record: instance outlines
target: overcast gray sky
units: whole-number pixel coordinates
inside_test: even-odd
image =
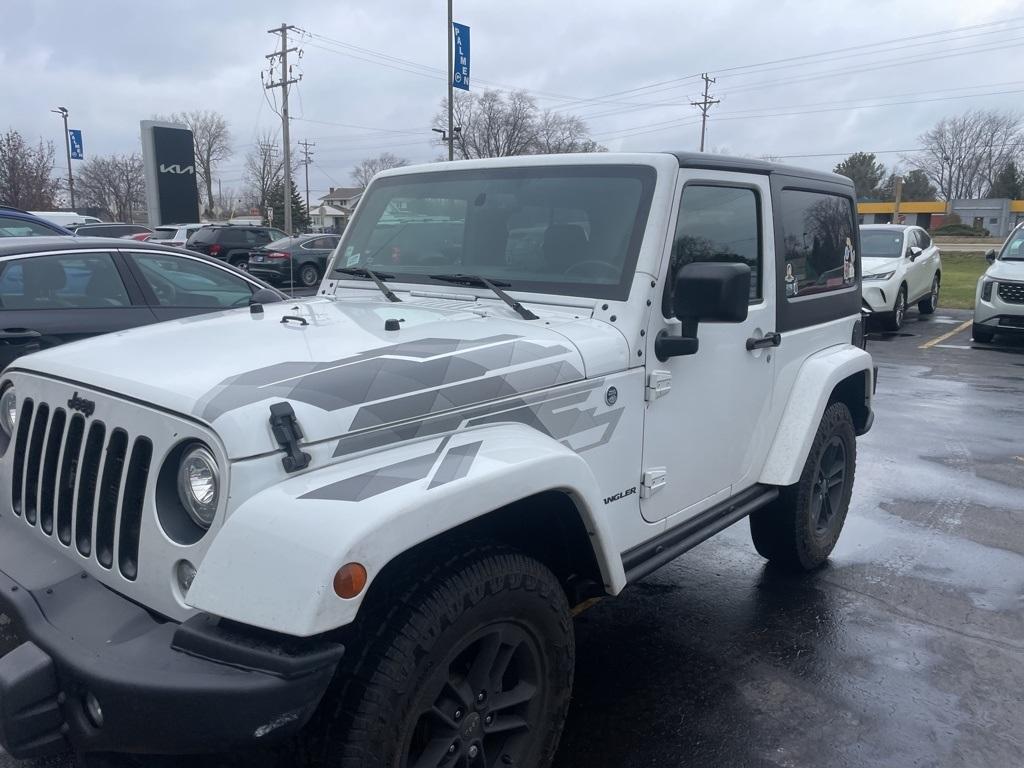
[[[699,136],[698,111],[687,103],[700,97],[702,70],[719,77],[711,93],[722,101],[710,113],[708,147],[737,154],[786,156],[791,163],[830,168],[840,158],[815,154],[914,149],[919,135],[942,117],[973,108],[1015,109],[1024,102],[1024,0],[931,0],[927,2],[752,0],[685,1],[535,0],[455,0],[455,19],[472,27],[472,87],[528,88],[542,107],[570,110],[586,118],[593,136],[611,150],[696,149]],[[413,161],[429,161],[440,154],[430,124],[446,91],[446,10],[444,0],[309,0],[294,4],[256,0],[89,0],[3,1],[0,71],[5,72],[0,129],[16,128],[32,140],[40,136],[61,143],[60,120],[48,110],[61,104],[71,111],[71,127],[83,130],[86,155],[139,150],[139,121],[160,113],[197,109],[219,110],[230,122],[235,154],[219,171],[225,188],[241,188],[244,156],[259,132],[281,126],[261,86],[260,72],[277,39],[265,31],[285,21],[313,34],[299,36],[301,84],[292,92],[292,139],[316,142],[310,185],[314,195],[350,182],[350,168],[363,157],[387,150]],[[889,165],[899,160],[897,152],[878,156]]]

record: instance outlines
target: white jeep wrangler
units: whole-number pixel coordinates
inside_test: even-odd
[[[14,639],[0,661],[0,740],[11,755],[28,758],[71,747],[80,752],[190,753],[302,742],[300,753],[328,766],[547,766],[552,760],[570,701],[574,660],[573,609],[598,596],[612,595],[745,516],[757,551],[782,566],[812,570],[828,557],[844,524],[854,480],[856,436],[870,429],[874,373],[862,341],[859,248],[852,183],[843,177],[724,156],[665,153],[526,157],[403,168],[379,175],[368,188],[315,298],[236,310],[118,333],[21,358],[0,377],[0,610]]]

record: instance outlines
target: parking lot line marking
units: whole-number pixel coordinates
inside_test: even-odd
[[[952,337],[966,329],[973,324],[973,319],[964,322],[952,330],[935,338],[930,340],[919,346],[920,349],[926,349],[934,346]]]
[[[939,345],[935,345],[936,348],[949,349],[969,350],[975,347],[968,345],[937,344]]]

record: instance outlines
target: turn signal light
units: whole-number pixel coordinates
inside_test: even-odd
[[[367,582],[367,572],[364,566],[358,563],[348,563],[340,568],[335,575],[333,582],[334,590],[338,596],[344,599],[352,599],[361,593]]]
[[[209,255],[215,256],[219,253],[221,249],[221,245],[217,244],[212,244],[209,249]]]

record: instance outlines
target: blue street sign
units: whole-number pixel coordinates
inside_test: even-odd
[[[80,160],[84,158],[84,154],[82,140],[82,130],[70,129],[68,131],[69,137],[71,158]]]
[[[454,43],[453,87],[468,91],[470,90],[470,30],[469,26],[453,23]]]

